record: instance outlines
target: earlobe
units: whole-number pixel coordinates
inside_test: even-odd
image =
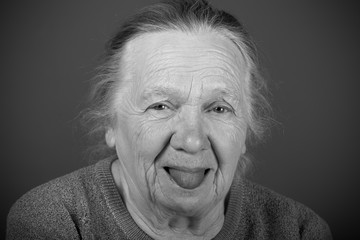
[[[242,148],[242,155],[246,153],[246,145],[244,143],[244,146]]]
[[[111,148],[115,147],[115,137],[113,129],[111,129],[109,128],[106,133],[105,135],[105,139],[108,146]]]

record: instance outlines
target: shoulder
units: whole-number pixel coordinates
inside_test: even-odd
[[[74,216],[79,215],[80,208],[78,203],[86,201],[87,193],[93,186],[92,181],[94,181],[94,166],[89,166],[43,184],[29,191],[16,201],[10,210],[7,221],[7,239],[16,239],[20,237],[25,237],[40,238],[46,236],[71,239],[76,238],[77,232],[74,220]]]
[[[330,230],[326,222],[312,210],[306,206],[300,203],[263,186],[257,184],[246,180],[244,182],[245,210],[248,218],[252,219],[256,225],[260,226],[266,231],[268,235],[289,239],[299,238],[306,239],[331,239],[331,235]]]

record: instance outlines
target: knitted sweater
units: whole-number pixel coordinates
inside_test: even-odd
[[[51,181],[36,188],[27,193],[16,202],[11,209],[7,221],[7,239],[137,239],[152,239],[135,223],[123,202],[112,177],[110,160],[102,160],[96,164],[79,170]],[[224,226],[214,239],[331,239],[331,234],[327,224],[311,210],[303,205],[247,180],[234,181],[231,187],[228,204],[226,208]]]

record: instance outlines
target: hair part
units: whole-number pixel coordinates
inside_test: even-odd
[[[90,141],[89,155],[90,159],[97,160],[108,157],[115,158],[116,154],[115,149],[109,148],[105,141],[105,136],[106,132],[111,126],[114,120],[114,112],[112,108],[115,92],[121,82],[120,64],[124,54],[125,45],[129,42],[142,34],[174,30],[192,33],[196,33],[202,31],[214,31],[223,36],[228,38],[237,46],[247,65],[248,73],[244,90],[246,110],[247,130],[247,144],[253,144],[262,140],[269,121],[271,109],[266,97],[267,91],[266,83],[260,72],[257,51],[254,43],[251,38],[242,25],[236,18],[224,11],[215,9],[205,0],[167,0],[159,3],[146,7],[126,21],[120,28],[113,38],[109,41],[106,47],[104,62],[98,69],[98,73],[94,79],[93,87],[90,96],[90,104],[89,108],[85,109],[82,114],[82,121],[87,129],[91,142]],[[240,173],[244,175],[251,161],[246,153],[239,162],[238,167]]]

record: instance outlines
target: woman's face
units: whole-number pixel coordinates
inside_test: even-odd
[[[157,33],[144,34],[132,40],[126,45],[121,67],[121,83],[114,99],[114,109],[116,113],[116,121],[107,134],[107,141],[110,146],[115,146],[123,173],[122,177],[127,183],[126,191],[135,203],[147,204],[150,209],[167,209],[188,216],[194,216],[210,209],[224,199],[231,185],[240,157],[245,151],[245,142],[246,132],[244,87],[247,71],[242,55],[234,43],[214,32],[192,33],[184,33],[177,30]]]

